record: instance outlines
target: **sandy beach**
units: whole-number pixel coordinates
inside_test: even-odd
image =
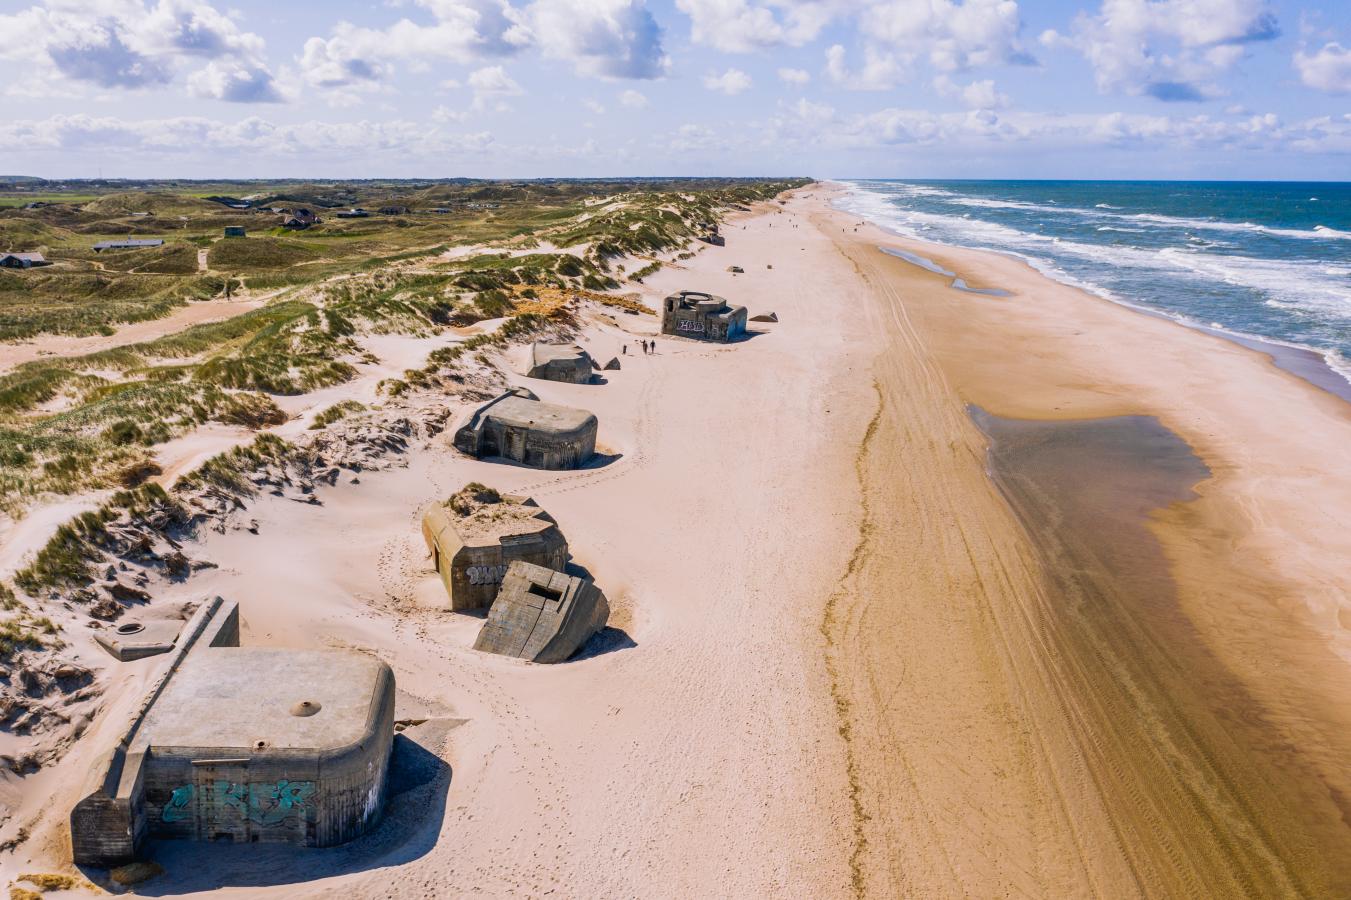
[[[576,339],[598,359],[621,359],[602,384],[570,385],[523,378],[520,347],[502,354],[513,383],[599,416],[603,466],[549,473],[461,456],[444,434],[417,437],[391,467],[321,487],[316,504],[261,494],[243,515],[257,526],[206,534],[188,553],[218,565],[154,597],[163,614],[216,594],[239,601],[248,646],[357,648],[387,660],[398,679],[397,717],[423,755],[376,833],[332,851],[160,842],[154,854],[167,870],[137,893],[191,896],[931,897],[1344,896],[1351,892],[1348,666],[1351,658],[1351,405],[1278,368],[1263,354],[1052,282],[1014,259],[903,240],[831,208],[837,187],[821,183],[728,219],[725,244],[664,268],[640,286],[646,304],[684,287],[712,292],[780,322],[752,323],[750,339],[723,347],[658,336],[655,356],[636,351],[658,323],[586,302]],[[612,629],[579,660],[538,667],[471,650],[481,618],[452,614],[417,527],[422,510],[473,480],[533,497],[559,521],[575,557],[610,597]],[[8,786],[2,839],[32,835],[0,858],[0,875],[71,869],[67,811],[116,714],[139,699],[155,660],[114,665],[72,615],[69,638],[82,662],[108,681],[100,715],[58,764]],[[878,250],[882,245],[917,253],[1002,296],[956,291],[944,277]],[[381,340],[390,371],[414,366],[434,343]],[[323,391],[323,404],[375,394],[372,375]],[[175,473],[214,442],[175,444]],[[453,398],[417,394],[403,403],[468,408]],[[1107,432],[1083,421],[1138,416]]]
[[[880,302],[869,311],[891,343],[876,366],[882,411],[861,461],[867,516],[857,575],[840,607],[836,653],[852,699],[868,846],[860,861],[870,892],[879,895],[1330,896],[1348,891],[1350,834],[1344,821],[1346,702],[1348,458],[1351,406],[1272,365],[1267,356],[1050,282],[1015,259],[906,241],[820,210],[806,216],[826,231],[847,228],[839,240]],[[1036,517],[1037,503],[1010,503],[987,474],[987,437],[972,424],[969,405],[1001,417],[1048,421],[1149,415],[1184,441],[1212,475],[1194,484],[1195,498],[1153,509],[1146,523],[1163,556],[1162,577],[1142,579],[1139,559],[1124,568],[1101,550],[1116,539],[1109,516],[1083,521],[1077,537],[1061,522]],[[876,251],[882,244],[922,254],[978,286],[1010,291],[1007,299],[948,288],[950,280]],[[1111,460],[1080,460],[1099,469],[1085,490],[1112,483]]]

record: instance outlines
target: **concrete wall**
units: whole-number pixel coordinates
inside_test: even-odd
[[[423,517],[422,532],[433,558],[433,563],[450,599],[452,611],[464,611],[488,608],[493,603],[508,566],[515,559],[558,569],[565,567],[568,557],[568,543],[554,520],[527,498],[522,502],[537,511],[534,518],[522,522],[522,533],[465,538],[457,526],[458,516],[439,505],[432,506]]]
[[[598,425],[597,419],[591,414],[583,426],[565,431],[507,425],[494,416],[494,406],[512,397],[523,397],[536,401],[535,395],[521,388],[506,392],[478,409],[454,433],[453,444],[460,451],[477,458],[499,456],[536,468],[559,470],[575,469],[582,466],[594,455]]]
[[[574,433],[558,435],[533,429],[508,426],[490,417],[484,423],[479,440],[479,456],[499,456],[537,468],[557,470],[575,469],[585,464],[595,452],[597,426],[594,420],[586,427]]]
[[[114,746],[101,755],[86,780],[85,794],[72,810],[70,817],[73,859],[77,864],[107,867],[129,861],[136,857],[146,834],[147,824],[141,799],[144,788],[144,754],[133,751],[133,742],[151,707],[163,692],[173,674],[194,647],[238,646],[238,606],[216,597],[199,607],[182,631],[176,647],[161,664],[151,688],[123,727]]]
[[[370,709],[370,738],[352,746],[315,752],[258,750],[241,757],[228,748],[156,747],[147,768],[143,801],[150,837],[257,843],[283,842],[316,847],[332,846],[356,838],[379,821],[383,806],[388,761],[393,735],[394,679],[389,667],[382,665],[380,683]]]
[[[561,569],[566,565],[568,553],[566,542],[562,541],[560,533],[559,540],[513,540],[510,536],[495,544],[483,546],[462,546],[449,561],[437,555],[438,571],[451,599],[451,610],[458,611],[489,608],[495,599],[509,564],[516,560],[533,563],[552,569]]]
[[[560,356],[553,358],[543,358],[548,354],[533,351],[532,366],[527,377],[577,384],[587,384],[591,382],[593,369],[591,356],[579,348],[576,356]]]
[[[266,748],[241,754],[237,748],[150,746],[140,727],[190,652],[228,652],[239,643],[238,605],[215,597],[197,611],[116,743],[91,770],[85,794],[72,810],[70,820],[73,860],[80,865],[111,867],[138,858],[146,836],[253,842],[283,841],[310,846],[328,846],[352,839],[376,824],[382,814],[389,756],[393,738],[394,676],[382,662],[367,712],[364,736],[351,746],[310,750],[270,751]]]
[[[538,663],[558,663],[566,661],[593,635],[605,626],[609,613],[608,602],[601,591],[589,580],[530,564],[515,562],[510,567],[502,588],[474,644],[477,650],[526,659]]]
[[[665,298],[662,310],[662,333],[703,340],[724,342],[738,338],[746,333],[748,315],[745,307],[732,307],[710,302],[695,302],[688,307],[674,296]]]

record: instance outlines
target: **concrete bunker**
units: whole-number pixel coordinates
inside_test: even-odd
[[[591,382],[593,362],[589,353],[576,344],[549,344],[537,342],[532,345],[531,367],[528,373],[529,377],[576,384],[587,384]]]
[[[483,609],[492,605],[510,563],[519,560],[560,570],[565,567],[568,557],[567,542],[552,517],[528,497],[501,494],[478,483],[471,483],[447,501],[433,505],[423,516],[422,530],[435,566],[449,597],[452,611]]]
[[[525,659],[537,663],[560,663],[566,661],[607,623],[610,608],[605,597],[592,581],[530,563],[515,560],[509,566],[500,590],[474,645],[477,650]]]
[[[727,342],[745,334],[747,325],[747,309],[742,306],[731,306],[724,298],[698,291],[680,291],[665,298],[662,309],[662,333],[704,340]]]
[[[594,414],[584,410],[544,403],[528,390],[517,388],[503,393],[475,411],[454,434],[454,446],[462,452],[477,458],[499,456],[533,467],[547,469],[573,469],[584,465],[594,453],[598,423]]]
[[[147,837],[328,847],[348,841],[373,828],[382,815],[393,730],[394,675],[385,663],[355,651],[239,648],[238,605],[216,597],[196,611],[118,741],[93,767],[85,793],[69,815],[74,862],[107,868],[137,858]]]

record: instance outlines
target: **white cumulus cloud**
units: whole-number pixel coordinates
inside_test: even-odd
[[[711,73],[704,77],[703,84],[707,89],[725,94],[730,96],[738,94],[748,89],[752,83],[751,77],[743,71],[734,68],[730,68],[721,74]]]
[[[777,70],[778,77],[785,83],[798,86],[803,86],[810,82],[812,76],[806,70],[784,67]]]
[[[992,79],[977,80],[965,85],[958,83],[946,75],[941,75],[934,79],[934,88],[940,95],[958,100],[970,109],[1001,109],[1009,105],[1009,96],[998,91]]]
[[[892,89],[904,77],[902,67],[894,55],[871,47],[866,48],[864,55],[864,64],[861,69],[853,70],[848,66],[846,49],[837,43],[826,51],[826,74],[832,82],[848,89],[863,91],[880,91]]]
[[[1075,48],[1091,63],[1099,91],[1151,96],[1166,102],[1205,100],[1223,93],[1215,80],[1240,62],[1250,45],[1277,37],[1279,27],[1265,0],[1105,0],[1096,15],[1080,14],[1070,36],[1048,31],[1041,39],[1044,45]]]
[[[651,79],[660,77],[668,70],[669,61],[662,44],[662,30],[643,0],[538,0],[528,8],[534,38],[545,56],[570,61],[579,72],[608,78],[629,79]]]
[[[263,38],[239,28],[233,19],[203,0],[161,0],[148,4],[142,0],[44,0],[18,12],[0,15],[0,59],[19,61],[31,67],[30,74],[108,89],[140,89],[171,84],[186,72],[190,91],[199,96],[236,102],[275,102],[283,98],[265,62]]]
[[[1300,76],[1302,83],[1311,88],[1331,93],[1351,93],[1351,48],[1345,48],[1336,42],[1326,44],[1318,51],[1310,53],[1300,50],[1294,55],[1294,65]]]
[[[748,0],[677,0],[676,7],[690,17],[694,42],[711,46],[722,51],[739,53],[785,45],[799,46],[813,40],[834,15],[839,4],[830,0],[774,0],[764,3],[755,3]]]

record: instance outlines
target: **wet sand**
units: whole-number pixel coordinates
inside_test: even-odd
[[[858,803],[855,881],[862,893],[878,896],[1346,896],[1351,890],[1351,834],[1343,809],[1348,784],[1347,615],[1351,407],[1272,364],[1271,356],[1059,286],[1011,258],[903,240],[824,208],[808,214],[854,262],[876,305],[866,313],[888,343],[875,368],[879,410],[857,462],[866,518],[850,578],[836,599],[830,628]],[[950,289],[953,276],[1010,297],[973,295]],[[880,251],[887,245],[935,263],[936,272]]]

